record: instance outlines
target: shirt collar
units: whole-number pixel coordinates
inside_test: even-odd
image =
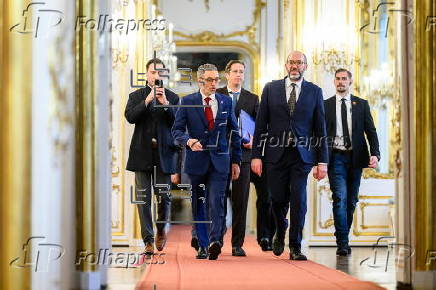
[[[286,83],[286,87],[291,87],[291,84],[294,83],[295,83],[297,88],[301,88],[302,83],[303,79],[302,77],[299,81],[291,81],[289,77],[286,77],[285,81]]]
[[[210,97],[212,101],[215,100],[215,94],[212,94],[208,97]],[[203,102],[204,101],[206,97],[201,91],[200,89],[200,93],[202,97]]]
[[[233,93],[236,91],[232,91],[227,85],[227,90],[229,93]],[[241,92],[241,88],[237,91],[236,92],[240,94]]]
[[[346,101],[350,101],[351,99],[351,94],[349,93],[343,97],[337,94],[336,95],[336,100],[339,102],[341,102],[344,97],[346,99]]]

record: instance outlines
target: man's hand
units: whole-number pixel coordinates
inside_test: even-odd
[[[232,166],[232,180],[235,180],[239,178],[240,170],[240,168],[238,164],[233,163]]]
[[[371,156],[370,158],[368,167],[371,168],[376,168],[378,164],[378,160],[377,156]]]
[[[203,149],[201,144],[198,139],[189,139],[187,143],[187,144],[191,149],[193,151],[202,151]]]
[[[164,88],[156,87],[156,98],[158,102],[162,105],[168,105],[169,103],[167,99],[165,94],[165,90]]]
[[[252,159],[251,162],[251,170],[256,174],[259,176],[261,176],[262,172],[262,160],[260,159]]]
[[[145,104],[146,106],[151,102],[152,102],[155,96],[154,93],[154,89],[152,88],[150,92],[147,96],[145,100]]]
[[[250,136],[250,142],[248,143],[243,143],[243,146],[248,149],[252,149],[253,140],[253,136]]]
[[[327,173],[327,165],[323,164],[319,164],[319,165],[314,167],[313,170],[313,177],[319,181],[326,177]]]
[[[177,185],[178,184],[180,183],[180,174],[176,173],[177,174],[172,174],[171,177],[171,181],[172,183]]]

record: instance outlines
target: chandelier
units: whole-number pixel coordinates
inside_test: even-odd
[[[177,57],[174,55],[176,51],[176,45],[173,39],[173,32],[174,26],[172,23],[168,23],[167,29],[163,30],[156,30],[152,31],[151,36],[151,46],[152,52],[154,57],[158,58],[164,62],[165,66],[168,70],[160,74],[164,75],[168,75],[168,78],[166,77],[163,78],[164,82],[167,82],[167,86],[171,88],[175,87],[177,81],[180,80],[180,73],[177,72]],[[159,15],[156,17],[159,21],[163,20],[163,16]],[[156,11],[156,7],[154,4],[152,11],[155,11]],[[155,12],[153,12],[154,16]]]
[[[314,66],[332,75],[339,68],[344,68],[352,71],[352,65],[358,61],[356,55],[357,39],[358,33],[355,28],[355,20],[347,17],[352,8],[341,4],[337,1],[320,0],[314,8],[317,12],[319,16],[315,16],[315,20],[307,15],[309,20],[304,23],[302,43],[304,49],[308,54],[308,59],[311,59]]]
[[[380,68],[372,70],[367,77],[364,77],[363,82],[363,91],[367,98],[370,105],[377,108],[386,109],[388,104],[393,98],[395,92],[394,79],[393,72],[388,63],[383,63]]]
[[[312,53],[312,61],[315,66],[322,66],[323,70],[329,73],[334,74],[337,69],[342,68],[346,68],[350,69],[353,63],[354,59],[354,55],[348,51],[335,48],[330,48],[332,49],[318,51],[314,50]]]

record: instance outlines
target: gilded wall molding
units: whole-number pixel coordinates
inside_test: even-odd
[[[364,168],[362,176],[365,179],[395,179],[395,175],[392,173],[381,173],[371,168]]]
[[[97,245],[97,207],[96,205],[97,193],[95,189],[96,181],[95,155],[96,145],[95,111],[96,107],[96,68],[98,56],[96,50],[97,44],[97,40],[95,32],[88,30],[77,30],[75,37],[75,55],[76,59],[75,70],[75,82],[76,124],[75,148],[76,152],[75,159],[75,166],[76,212],[77,228],[76,243],[77,249],[85,249],[90,252],[95,252]],[[94,15],[96,8],[96,1],[76,0],[76,15]],[[93,264],[83,263],[76,267],[80,272],[94,272],[98,270],[98,266]]]
[[[2,236],[0,240],[0,250],[4,258],[0,266],[0,281],[3,289],[15,289],[20,290],[31,289],[32,276],[30,267],[17,268],[29,261],[25,261],[23,249],[24,245],[31,235],[32,183],[32,123],[32,42],[33,38],[28,35],[14,33],[9,31],[10,25],[21,21],[19,12],[27,7],[29,1],[17,0],[3,0],[0,5],[0,67],[0,89],[2,93],[0,100],[1,113],[0,118],[0,193],[0,225]],[[8,263],[15,257],[23,257],[14,266]]]
[[[196,34],[188,34],[178,31],[174,31],[174,35],[181,37],[183,41],[202,42],[213,42],[226,41],[232,38],[239,36],[246,36],[248,40],[248,44],[252,45],[256,50],[259,50],[259,45],[256,39],[256,35],[257,29],[260,19],[262,9],[266,6],[266,2],[260,0],[256,0],[255,4],[255,8],[253,12],[253,19],[251,24],[247,26],[245,30],[241,30],[232,32],[227,34],[218,34],[214,32],[210,31],[203,31]],[[156,3],[159,1],[155,0],[154,2]]]
[[[436,68],[435,31],[434,27],[429,29],[428,24],[428,15],[436,15],[436,3],[432,0],[414,0],[414,6],[416,21],[414,28],[414,54],[413,65],[408,74],[418,76],[413,79],[414,91],[412,98],[414,119],[412,123],[414,135],[410,137],[416,148],[412,160],[411,168],[415,168],[415,175],[414,201],[414,219],[415,229],[411,232],[415,242],[415,271],[436,271],[436,262],[429,263],[428,254],[436,249],[436,216],[434,208],[436,201],[436,156],[436,120],[435,116],[436,108],[436,88],[434,81]]]
[[[252,84],[253,92],[259,95],[260,93],[260,85],[259,81],[260,71],[260,58],[258,52],[251,46],[247,43],[238,41],[227,41],[207,42],[207,43],[199,41],[176,41],[176,46],[191,47],[224,47],[222,48],[234,47],[238,48],[247,53],[251,60],[253,67],[253,73]]]

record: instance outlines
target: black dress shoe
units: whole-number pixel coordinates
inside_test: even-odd
[[[349,245],[347,248],[348,255],[350,255],[352,252],[351,248]]]
[[[271,248],[269,239],[267,238],[262,238],[259,243],[260,247],[261,247],[262,251],[268,251],[269,246]]]
[[[208,250],[209,254],[209,260],[216,260],[221,252],[221,245],[219,241],[216,241],[211,243]]]
[[[301,253],[301,249],[299,248],[290,248],[290,260],[296,260],[303,261],[307,260],[307,257],[303,254]]]
[[[192,237],[191,242],[191,247],[193,247],[197,252],[199,249],[199,241],[197,237]]]
[[[348,248],[346,247],[338,247],[337,252],[336,250],[336,255],[339,256],[347,256],[348,254]]]
[[[246,256],[246,254],[244,250],[243,251],[242,247],[233,247],[232,250],[232,256],[237,256],[241,257]]]
[[[276,236],[273,241],[272,248],[274,255],[279,256],[283,253],[285,244],[284,242],[284,238],[279,238]]]
[[[199,247],[196,257],[198,259],[206,259],[208,258],[208,254],[206,248],[200,247]]]

